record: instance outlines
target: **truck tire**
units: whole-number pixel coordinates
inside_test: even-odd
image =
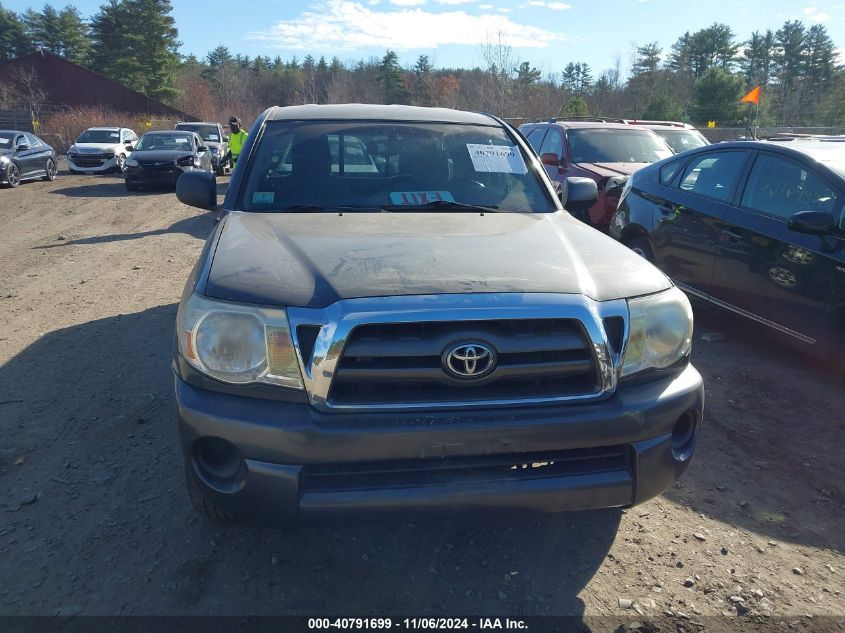
[[[238,523],[237,516],[225,510],[206,498],[199,487],[186,464],[185,471],[188,494],[193,508],[198,515],[214,523],[231,525]]]

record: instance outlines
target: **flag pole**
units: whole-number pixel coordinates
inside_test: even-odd
[[[757,137],[759,117],[759,97],[755,105],[755,117],[754,132],[753,136],[756,141]]]

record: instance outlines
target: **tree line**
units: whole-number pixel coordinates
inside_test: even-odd
[[[618,57],[612,67],[595,74],[589,65],[577,59],[563,65],[558,72],[545,74],[518,56],[499,34],[478,49],[480,61],[474,68],[436,68],[427,55],[420,55],[412,66],[403,66],[396,52],[388,50],[383,56],[352,61],[308,55],[289,58],[242,55],[221,44],[201,58],[193,55],[182,56],[170,0],[110,0],[86,21],[72,5],[59,10],[50,5],[18,14],[0,7],[0,60],[13,58],[41,48],[83,65],[139,91],[202,118],[220,118],[236,112],[249,119],[268,105],[347,102],[400,103],[489,111],[504,117],[529,119],[557,115],[593,115],[690,121],[701,125],[714,120],[719,126],[745,125],[752,108],[738,103],[743,93],[758,85],[763,88],[758,120],[765,125],[845,125],[845,71],[837,63],[834,43],[824,25],[791,20],[775,30],[756,31],[741,40],[727,24],[718,23],[680,36],[667,51],[654,42],[636,47],[627,69]]]

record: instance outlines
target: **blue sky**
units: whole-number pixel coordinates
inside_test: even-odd
[[[403,65],[410,66],[419,54],[427,53],[438,67],[473,66],[481,63],[480,47],[487,41],[495,41],[500,34],[512,47],[514,57],[529,61],[545,73],[559,72],[567,61],[584,61],[591,65],[595,77],[619,56],[623,73],[627,75],[635,47],[656,40],[666,51],[685,30],[693,31],[717,21],[728,23],[742,40],[755,29],[778,28],[787,18],[825,24],[838,47],[845,51],[845,0],[818,2],[798,0],[707,0],[703,2],[671,0],[254,0],[247,2],[216,0],[174,0],[174,13],[184,52],[202,55],[221,42],[240,54],[302,57],[306,54],[336,56],[345,61],[382,55],[387,47],[397,50]],[[25,0],[0,0],[5,7],[19,12],[42,3]],[[86,17],[94,13],[103,0],[78,0],[74,3]],[[63,6],[62,0],[54,0],[54,6]]]

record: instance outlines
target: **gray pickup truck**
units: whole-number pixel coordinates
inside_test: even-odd
[[[634,505],[661,493],[686,469],[699,439],[703,409],[702,378],[689,362],[693,323],[689,301],[664,274],[628,249],[570,216],[563,207],[585,209],[596,201],[595,182],[570,178],[558,198],[537,156],[517,131],[491,115],[405,106],[311,105],[268,109],[255,122],[222,206],[217,205],[214,174],[188,173],[179,178],[176,194],[183,203],[219,212],[221,218],[187,282],[178,310],[174,370],[178,422],[191,500],[200,512],[222,521],[248,517],[271,523],[321,524],[379,517],[443,517],[470,512],[542,513]]]

